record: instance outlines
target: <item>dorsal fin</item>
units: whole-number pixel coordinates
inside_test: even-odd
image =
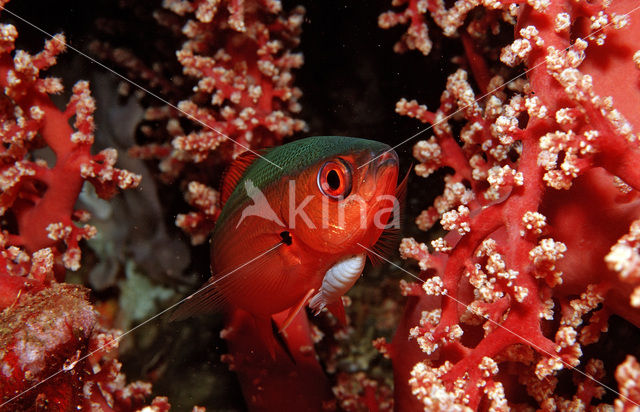
[[[242,177],[244,173],[248,168],[257,158],[262,156],[265,151],[264,150],[256,151],[249,151],[247,150],[238,156],[228,167],[223,175],[220,188],[220,196],[221,206],[223,206],[226,202]]]

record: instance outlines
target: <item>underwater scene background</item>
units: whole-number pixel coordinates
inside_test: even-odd
[[[0,137],[0,411],[83,409],[124,411],[243,410],[447,411],[456,410],[635,410],[640,408],[640,150],[637,133],[640,126],[640,11],[633,0],[506,0],[282,1],[272,0],[56,1],[0,0]],[[365,267],[364,274],[344,299],[349,322],[343,327],[328,311],[302,316],[284,335],[291,353],[271,358],[239,310],[169,322],[170,309],[210,278],[210,236],[221,209],[219,187],[226,168],[248,148],[257,150],[316,135],[354,136],[387,143],[399,154],[401,175],[410,170],[401,238],[385,261]]]

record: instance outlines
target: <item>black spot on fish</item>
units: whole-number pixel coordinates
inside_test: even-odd
[[[282,242],[288,246],[292,244],[292,239],[290,234],[288,231],[284,231],[280,233],[281,239],[282,237]]]

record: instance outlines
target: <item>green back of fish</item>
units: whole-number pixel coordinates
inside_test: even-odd
[[[288,176],[294,178],[302,171],[321,161],[343,154],[347,154],[364,150],[370,150],[377,152],[390,149],[388,145],[375,141],[357,138],[338,136],[317,136],[298,140],[272,149],[263,155],[270,163],[262,158],[257,158],[247,169],[226,202],[217,221],[214,233],[221,229],[228,218],[236,211],[250,201],[243,183],[249,178],[255,186],[264,192],[270,185],[280,181],[283,177]],[[280,166],[281,168],[276,167],[272,163]]]

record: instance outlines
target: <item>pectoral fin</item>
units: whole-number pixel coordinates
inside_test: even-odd
[[[270,286],[279,284],[284,281],[285,276],[273,259],[277,259],[278,248],[285,243],[281,240],[260,253],[233,269],[214,276],[198,290],[186,298],[170,316],[170,321],[181,320],[191,316],[219,311],[226,305],[230,297],[239,294],[246,296],[257,297],[264,293],[264,284]],[[267,280],[267,282],[256,282],[258,278]]]

